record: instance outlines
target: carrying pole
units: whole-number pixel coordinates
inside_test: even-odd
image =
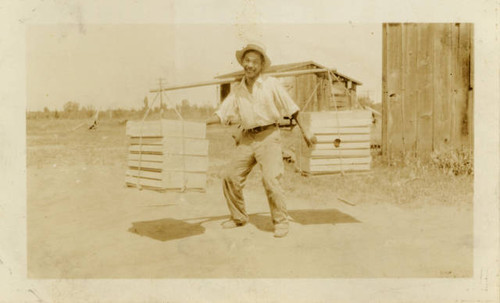
[[[243,78],[242,77],[234,77],[225,79],[205,81],[199,82],[189,83],[178,85],[168,86],[158,89],[154,89],[150,90],[151,93],[155,93],[165,91],[175,90],[182,89],[198,87],[214,85],[225,84],[239,81]],[[336,70],[322,69],[308,69],[306,70],[301,70],[286,72],[264,73],[266,75],[274,77],[285,77],[301,75],[308,74],[321,73],[330,72]]]

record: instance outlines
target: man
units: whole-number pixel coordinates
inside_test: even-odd
[[[221,123],[226,125],[238,123],[242,133],[237,140],[237,148],[234,158],[227,167],[223,175],[223,190],[232,219],[223,223],[223,228],[233,228],[245,225],[249,219],[246,209],[242,191],[247,177],[256,163],[260,165],[263,183],[269,204],[274,228],[274,237],[285,237],[288,233],[288,216],[285,201],[285,196],[281,181],[284,171],[278,123],[282,117],[293,117],[299,124],[298,117],[299,109],[277,79],[263,75],[262,72],[271,65],[270,59],[266,54],[264,47],[257,44],[250,44],[236,52],[236,58],[243,68],[245,73],[241,82],[236,85],[231,93],[224,101],[214,115],[206,121],[207,125]],[[304,137],[309,147],[315,137],[305,133]]]

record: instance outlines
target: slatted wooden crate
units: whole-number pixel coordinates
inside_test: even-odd
[[[304,172],[310,174],[324,174],[346,172],[369,171],[371,166],[370,141],[370,133],[372,121],[371,111],[355,110],[351,111],[305,112],[301,114],[304,122],[304,126],[314,133],[318,142],[308,149],[303,140],[298,140],[299,144],[297,148],[297,159],[299,168]],[[337,147],[334,143],[337,140],[341,140]]]
[[[164,120],[139,122],[133,121],[127,122],[126,133],[129,137],[128,169],[125,180],[127,186],[139,186],[158,190],[181,189],[191,189],[206,190],[208,163],[208,140],[206,140],[206,128],[204,123],[175,120]]]

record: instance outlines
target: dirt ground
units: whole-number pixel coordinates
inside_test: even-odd
[[[285,186],[289,197],[287,203],[291,220],[289,236],[281,239],[274,238],[267,202],[257,168],[252,173],[244,190],[251,224],[233,230],[223,230],[219,224],[229,218],[217,173],[231,154],[231,140],[227,130],[221,127],[210,128],[207,135],[210,140],[210,166],[207,192],[157,192],[126,187],[124,183],[127,152],[127,139],[124,125],[116,121],[104,123],[94,131],[84,129],[70,130],[81,121],[27,121],[27,176],[28,278],[297,278],[470,277],[473,273],[472,198],[473,178],[449,176],[423,167],[409,168],[387,167],[380,164],[375,156],[371,173],[360,175],[304,177],[295,172],[292,164],[286,164]],[[340,202],[338,197],[353,202],[355,206]]]

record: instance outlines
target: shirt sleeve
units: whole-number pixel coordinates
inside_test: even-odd
[[[221,122],[221,124],[227,125],[231,124],[238,123],[240,119],[239,117],[239,113],[237,109],[235,96],[231,93],[222,103],[219,108],[219,109],[215,111],[215,114],[220,118]]]
[[[274,78],[273,84],[274,86],[274,100],[277,107],[280,113],[284,117],[290,117],[299,110],[299,108],[282,85],[279,80]]]

